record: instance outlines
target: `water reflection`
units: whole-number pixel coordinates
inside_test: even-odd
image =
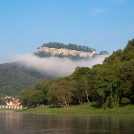
[[[84,116],[78,117],[80,116],[55,116],[49,115],[29,114],[24,113],[6,112],[0,112],[0,134],[133,134],[134,132],[134,116],[130,116],[126,115],[125,116],[111,115],[112,116],[104,115],[98,115]]]

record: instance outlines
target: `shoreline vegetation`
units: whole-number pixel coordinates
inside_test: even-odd
[[[129,114],[134,115],[134,105],[128,105],[115,108],[108,108],[104,110],[105,109],[100,109],[92,106],[92,105],[88,103],[84,103],[84,104],[74,106],[70,106],[62,108],[51,108],[48,106],[44,106],[38,107],[22,110],[17,110],[17,112],[29,113],[42,114],[60,115],[88,115],[93,114],[91,115],[100,114]]]
[[[34,113],[47,114],[62,114],[79,115],[102,114],[134,114],[134,39],[129,41],[127,45],[124,50],[118,50],[104,60],[103,64],[99,64],[95,65],[91,68],[87,67],[77,67],[74,72],[70,75],[65,77],[61,77],[56,79],[50,80],[45,80],[38,84],[33,87],[29,87],[22,89],[18,95],[18,99],[20,100],[20,104],[28,109],[23,110],[22,112]],[[1,104],[7,102],[1,98]]]
[[[65,107],[58,110],[54,109],[47,109],[47,107],[44,107],[44,111],[48,111],[48,113],[53,113],[58,112],[79,114],[80,113],[84,114],[91,113],[101,113],[107,112],[105,113],[114,112],[120,110],[119,106],[123,106],[130,105],[130,104],[134,105],[134,39],[131,39],[123,50],[120,49],[113,53],[103,61],[103,64],[99,64],[95,65],[91,68],[87,67],[77,67],[73,73],[68,76],[55,79],[51,80],[45,80],[40,83],[38,83],[35,87],[31,88],[22,89],[18,97],[22,105],[29,108],[36,107],[40,105],[47,105],[49,104],[51,108],[60,107]],[[95,102],[97,105],[90,106],[85,108],[82,103]],[[37,110],[43,112],[41,108],[37,108]],[[99,110],[99,108],[106,110],[106,111]],[[75,106],[69,106],[73,104]],[[125,112],[130,111],[126,110]],[[36,108],[34,109],[36,112]]]

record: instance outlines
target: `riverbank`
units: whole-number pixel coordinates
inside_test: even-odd
[[[83,115],[98,114],[134,114],[134,105],[129,105],[121,107],[110,109],[105,109],[105,110],[93,107],[94,106],[91,106],[87,103],[84,104],[76,106],[71,106],[63,108],[49,108],[49,106],[45,106],[41,107],[32,108],[24,110],[18,110],[21,112],[33,113],[48,114],[61,114],[76,115]]]

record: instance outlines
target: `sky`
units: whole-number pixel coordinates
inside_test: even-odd
[[[61,42],[66,44],[71,43],[88,46],[92,48],[95,48],[97,52],[104,50],[111,52],[115,51],[118,49],[123,49],[126,45],[128,41],[134,38],[134,0],[0,0],[0,63],[6,62],[10,61],[10,60],[13,55],[22,54],[32,53],[40,46],[44,43],[53,42]]]

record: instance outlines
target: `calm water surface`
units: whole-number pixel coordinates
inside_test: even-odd
[[[134,116],[124,115],[100,115],[82,116],[58,116],[34,114],[19,113],[8,111],[10,112],[1,111],[0,114],[0,134],[134,134]]]

